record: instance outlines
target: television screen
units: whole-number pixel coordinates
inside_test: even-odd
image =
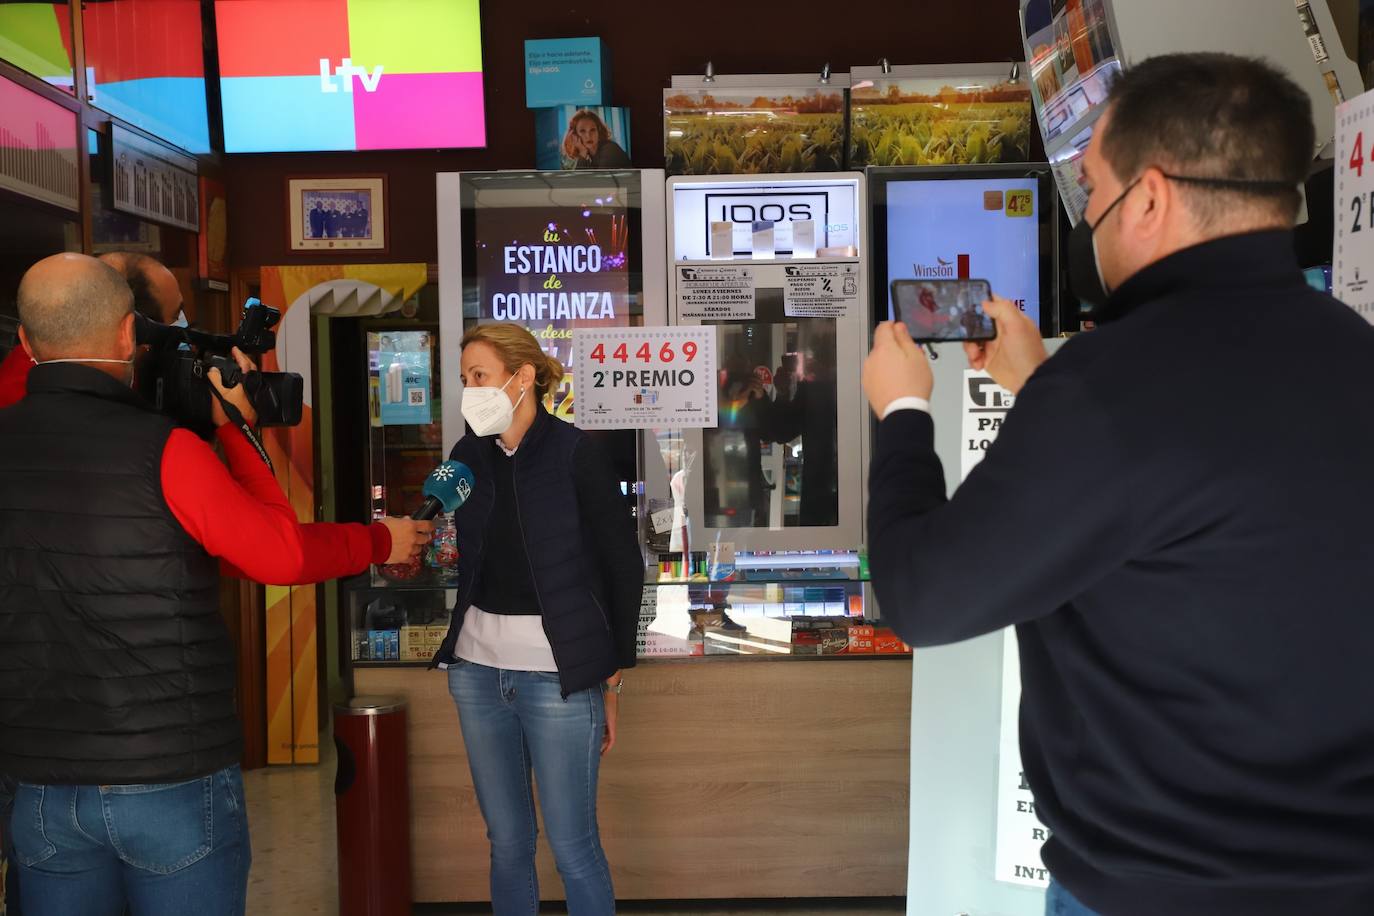
[[[1048,334],[1054,317],[1054,237],[1058,221],[1050,173],[1043,165],[971,167],[956,169],[870,169],[870,192],[873,202],[873,249],[879,260],[873,279],[874,302],[886,301],[885,317],[895,317],[890,284],[896,280],[977,279],[987,280],[994,294],[1013,301]]]
[[[480,147],[486,146],[479,0],[215,0],[226,151],[230,153]]]
[[[0,58],[69,93],[75,94],[71,11],[67,3],[7,2],[0,4]]]
[[[210,153],[202,33],[202,15],[199,0],[113,0],[83,5],[83,29],[87,67],[88,92],[95,106],[191,153]]]
[[[674,260],[695,260],[711,258],[711,232],[713,223],[732,223],[732,257],[750,258],[752,254],[755,223],[771,224],[774,231],[775,254],[779,257],[793,257],[795,242],[793,222],[811,222],[814,234],[812,247],[818,252],[828,248],[849,248],[856,245],[856,189],[853,180],[831,181],[812,179],[803,181],[770,183],[682,182],[673,186]]]

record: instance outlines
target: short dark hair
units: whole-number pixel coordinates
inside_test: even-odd
[[[156,259],[140,253],[125,253],[124,271],[126,282],[133,293],[134,307],[137,312],[159,323],[163,320],[162,304],[157,301],[151,285],[151,271],[163,267]]]
[[[1282,72],[1262,60],[1220,53],[1171,54],[1150,58],[1126,70],[1114,83],[1109,98],[1109,119],[1101,139],[1101,152],[1121,182],[1130,181],[1150,165],[1187,177],[1276,183],[1273,188],[1196,184],[1183,185],[1183,196],[1202,224],[1210,226],[1225,216],[1240,195],[1247,205],[1269,211],[1288,222],[1295,218],[1301,202],[1299,187],[1306,181],[1316,150],[1311,102],[1306,92]]]

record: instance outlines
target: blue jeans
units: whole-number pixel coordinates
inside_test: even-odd
[[[540,897],[535,862],[537,831],[531,773],[537,782],[544,824],[565,891],[570,916],[610,916],[616,909],[609,867],[600,842],[596,811],[600,749],[605,723],[604,699],[599,689],[585,690],[563,699],[557,674],[503,670],[459,660],[448,668],[449,688],[459,712],[460,724],[478,799],[491,847],[490,889],[494,916],[533,916],[538,913]]]
[[[132,916],[243,916],[249,866],[251,857],[240,769],[236,765],[205,777],[173,784],[113,786],[18,785],[12,821],[16,857],[20,866],[22,903],[26,916],[120,916],[127,905]]]
[[[1080,902],[1058,883],[1051,880],[1046,897],[1046,905],[1045,912],[1046,916],[1100,916],[1097,912],[1090,909]]]

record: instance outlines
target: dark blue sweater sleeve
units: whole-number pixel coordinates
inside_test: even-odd
[[[618,665],[622,670],[636,665],[638,623],[644,585],[645,567],[634,520],[613,472],[610,458],[594,440],[584,436],[574,452],[573,475],[584,528],[596,535],[589,546],[603,581]]]
[[[1022,391],[997,440],[952,498],[946,500],[944,471],[935,451],[933,418],[921,411],[899,410],[880,423],[869,478],[868,548],[873,581],[882,619],[913,646],[931,646],[960,641],[1051,614],[1124,561],[1130,536],[1128,481],[1108,413],[1070,373],[1037,373]]]

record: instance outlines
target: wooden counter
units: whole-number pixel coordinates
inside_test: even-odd
[[[660,900],[902,895],[906,893],[910,708],[912,665],[910,658],[746,659],[646,660],[629,672],[621,703],[619,744],[602,763],[599,808],[601,831],[618,898]],[[417,902],[472,902],[488,900],[488,846],[445,673],[417,668],[362,667],[353,671],[355,693],[403,695],[409,702],[414,897]],[[541,896],[552,901],[564,897],[552,858],[541,835],[539,858]]]

